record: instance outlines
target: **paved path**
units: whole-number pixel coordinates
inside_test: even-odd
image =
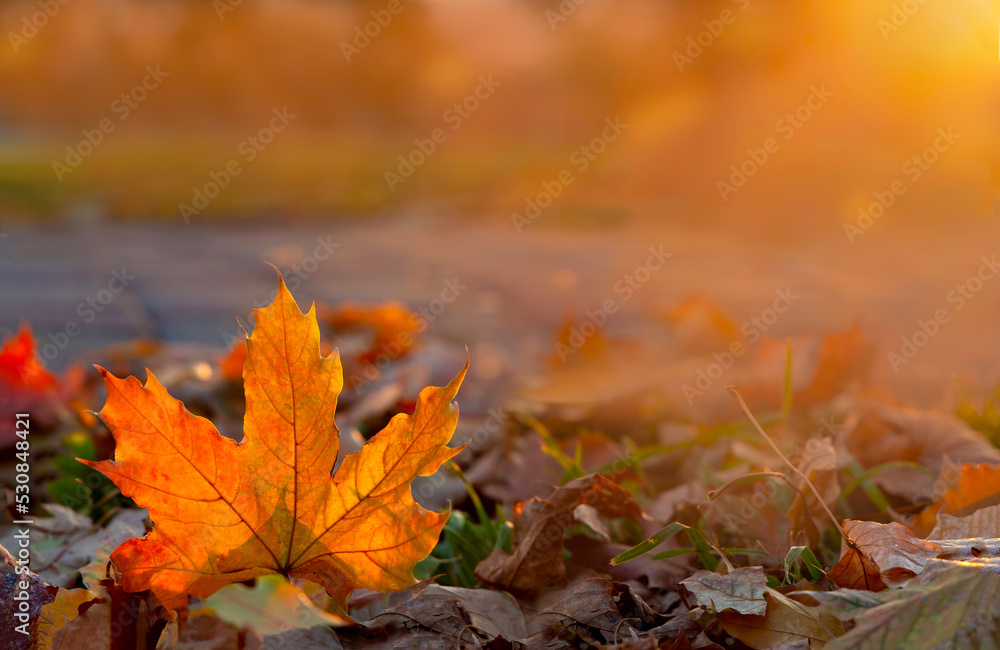
[[[609,331],[625,335],[649,330],[648,314],[693,292],[704,292],[723,304],[741,321],[758,314],[771,303],[776,290],[789,287],[802,298],[775,326],[775,333],[833,331],[860,320],[879,348],[875,380],[907,397],[932,401],[950,391],[949,373],[956,371],[984,390],[1000,380],[1000,278],[990,281],[958,311],[948,292],[978,274],[981,257],[1000,253],[995,224],[976,219],[932,231],[915,229],[899,221],[879,223],[851,245],[838,227],[800,227],[765,236],[748,227],[709,228],[629,225],[601,230],[569,231],[541,221],[517,234],[508,219],[502,216],[482,221],[403,217],[348,221],[225,224],[77,223],[50,225],[5,224],[7,236],[0,244],[0,329],[30,321],[41,340],[59,340],[71,321],[78,329],[51,364],[58,369],[72,359],[89,360],[87,349],[144,335],[221,347],[237,332],[235,318],[248,322],[250,305],[268,300],[276,280],[267,260],[282,269],[300,302],[316,299],[330,303],[351,299],[366,301],[402,300],[415,309],[432,308],[449,284],[461,286],[460,295],[435,318],[431,331],[457,348],[500,355],[508,367],[531,370],[552,348],[552,335],[569,309],[593,308],[612,298],[621,308],[608,325]],[[942,308],[951,319],[900,373],[893,373],[885,354]],[[626,299],[621,286],[647,262],[650,246],[672,252],[674,256]],[[124,279],[128,285],[105,306],[101,303]],[[295,265],[304,269],[295,287]]]

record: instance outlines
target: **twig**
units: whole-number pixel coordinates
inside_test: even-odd
[[[846,534],[841,525],[824,500],[815,486],[808,477],[790,462],[758,423],[735,386],[728,386],[727,390],[733,395],[738,405],[743,411],[758,432],[778,456],[795,474],[801,478],[810,489],[840,534],[850,547],[854,548],[855,544]]]

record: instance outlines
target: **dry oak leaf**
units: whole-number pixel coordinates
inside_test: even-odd
[[[938,556],[944,549],[934,543],[919,539],[906,527],[898,523],[882,524],[875,522],[852,520],[844,520],[843,525],[844,533],[856,543],[854,549],[843,542],[841,559],[826,575],[839,587],[877,591],[889,587],[902,587],[915,576],[921,573],[929,561]]]
[[[114,460],[87,464],[105,473],[125,494],[147,509],[155,528],[143,538],[128,540],[110,556],[127,591],[151,590],[169,610],[184,606],[189,595],[205,598],[224,586],[275,573],[320,583],[339,606],[356,587],[388,592],[413,584],[412,568],[431,551],[449,514],[421,509],[412,497],[410,483],[416,476],[427,476],[461,450],[446,446],[455,429],[459,411],[451,405],[469,365],[444,388],[428,387],[421,392],[413,416],[399,414],[358,452],[348,455],[332,476],[340,444],[333,414],[343,381],[339,355],[322,356],[314,306],[303,315],[279,275],[279,288],[271,305],[254,311],[256,326],[247,340],[248,353],[243,375],[246,403],[243,441],[238,444],[220,435],[210,421],[189,413],[151,374],[144,388],[136,378],[118,379],[103,371],[109,397],[100,415],[117,440]]]

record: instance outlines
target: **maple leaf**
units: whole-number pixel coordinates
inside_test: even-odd
[[[7,339],[0,348],[0,448],[11,446],[18,440],[15,434],[15,413],[32,413],[34,427],[51,425],[55,419],[54,411],[49,402],[58,387],[58,380],[46,370],[37,357],[35,341],[29,327],[23,325],[18,335]]]
[[[452,404],[469,364],[444,388],[428,387],[421,392],[413,416],[397,415],[359,451],[346,457],[335,475],[331,475],[340,449],[334,414],[343,379],[339,355],[322,356],[314,306],[303,315],[279,275],[279,289],[271,306],[256,310],[254,334],[247,337],[247,357],[243,372],[246,401],[243,442],[237,443],[220,435],[208,420],[191,414],[149,373],[145,387],[135,378],[119,379],[102,370],[109,397],[100,415],[117,440],[114,460],[87,464],[106,474],[123,492],[148,509],[155,528],[142,539],[130,539],[110,556],[127,591],[151,590],[169,610],[184,606],[189,595],[205,598],[224,586],[274,573],[320,583],[339,606],[356,587],[388,592],[413,584],[412,567],[431,552],[448,515],[419,508],[412,496],[410,484],[415,477],[429,475],[461,449],[447,447],[459,417]]]
[[[359,352],[355,358],[361,365],[373,365],[382,354],[392,360],[401,358],[409,354],[415,344],[418,331],[422,331],[420,316],[412,312],[400,303],[392,302],[371,306],[350,302],[342,305],[327,317],[334,330],[370,329],[373,333],[373,339],[367,349]]]
[[[57,384],[56,378],[48,372],[37,358],[35,351],[35,342],[31,331],[27,326],[23,326],[17,336],[6,341],[0,351],[0,379],[11,386],[40,392],[55,388]]]

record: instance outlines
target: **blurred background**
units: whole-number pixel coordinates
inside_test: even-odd
[[[916,402],[947,399],[955,372],[975,391],[992,392],[1000,365],[1000,283],[985,278],[958,310],[952,293],[1000,251],[995,214],[1000,103],[997,0],[698,1],[664,0],[328,0],[11,0],[0,5],[0,324],[7,333],[28,322],[53,369],[92,359],[89,349],[144,337],[226,349],[274,289],[273,264],[284,272],[301,304],[399,301],[414,311],[432,306],[451,282],[464,288],[428,324],[428,331],[458,358],[468,346],[483,387],[537,369],[555,352],[560,330],[612,299],[618,309],[599,325],[601,336],[645,346],[688,345],[707,356],[747,337],[742,325],[766,312],[780,289],[801,297],[767,329],[768,336],[824,335],[859,327],[869,351],[872,383]],[[903,365],[891,359],[940,308],[950,317]],[[697,374],[692,367],[662,384],[674,395]],[[650,246],[670,252],[669,261],[645,273]],[[692,344],[684,328],[711,332]]]

